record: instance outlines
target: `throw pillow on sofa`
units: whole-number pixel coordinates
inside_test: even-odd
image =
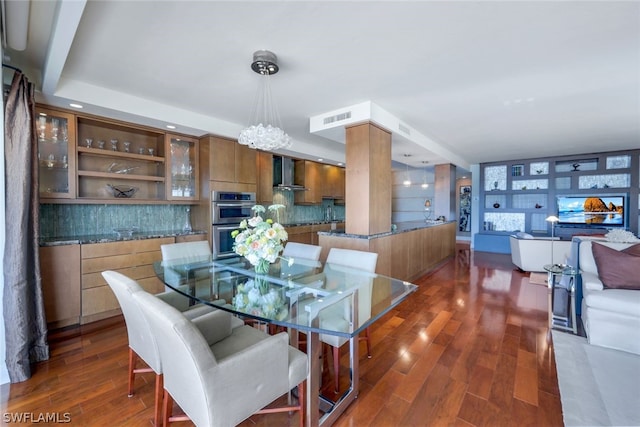
[[[616,250],[594,242],[592,244],[592,251],[597,268],[599,277],[605,288],[614,289],[633,289],[640,290],[640,244],[633,245],[621,251]]]

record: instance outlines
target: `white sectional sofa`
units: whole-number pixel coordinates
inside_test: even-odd
[[[592,245],[596,242],[621,252],[635,243],[615,243],[604,240],[584,239],[573,239],[578,245],[578,267],[580,271],[582,287],[581,318],[590,344],[621,350],[633,353],[640,354],[640,290],[605,288],[598,273],[598,267],[592,251]],[[633,278],[640,283],[640,276]],[[635,257],[638,263],[640,263],[640,257]],[[636,262],[633,258],[628,262]]]
[[[547,264],[560,264],[565,263],[570,254],[571,246],[571,241],[562,241],[558,239],[542,238],[534,237],[524,233],[520,233],[517,235],[510,235],[510,241],[511,255],[513,264],[523,271],[532,272],[545,272],[543,266]],[[551,259],[552,253],[551,246],[553,240],[553,263]]]

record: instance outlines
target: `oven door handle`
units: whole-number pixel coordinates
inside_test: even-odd
[[[220,225],[215,225],[214,223],[213,227],[218,230],[234,230],[239,228],[239,225],[228,226]]]
[[[226,203],[214,202],[214,206],[221,207],[252,207],[255,205],[252,203]]]

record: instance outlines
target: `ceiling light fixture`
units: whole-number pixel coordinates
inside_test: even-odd
[[[70,103],[69,106],[75,108],[82,109],[83,107],[82,105],[75,103]]]
[[[176,129],[176,127],[177,126],[173,125],[168,124],[167,126],[166,124],[166,128],[171,129]]]
[[[409,170],[409,166],[407,162],[406,164],[406,170],[405,179],[403,182],[403,186],[408,187],[410,187],[412,184],[410,177]],[[406,158],[411,157],[411,154],[404,154],[405,159]]]
[[[241,131],[238,140],[240,144],[249,146],[250,148],[266,150],[272,150],[291,147],[291,139],[282,129],[278,112],[271,93],[270,82],[270,76],[278,72],[277,57],[274,53],[264,50],[260,50],[253,53],[253,62],[251,65],[252,70],[262,76],[259,86],[255,101],[251,119],[250,126]]]
[[[425,166],[424,171],[423,182],[421,186],[421,188],[425,189],[428,188],[429,184],[427,182],[427,177],[426,164],[430,163],[427,161],[422,161],[422,162]]]

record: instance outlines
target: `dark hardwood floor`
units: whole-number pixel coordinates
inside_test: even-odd
[[[338,420],[336,426],[562,426],[563,422],[551,336],[547,323],[547,287],[528,283],[528,274],[515,270],[508,255],[470,252],[467,245],[458,244],[455,258],[418,280],[419,290],[371,327],[372,358],[368,360],[363,346],[361,353],[361,389],[359,397]],[[41,413],[69,413],[72,425],[95,426],[150,426],[153,418],[153,375],[141,374],[136,381],[136,395],[127,398],[127,341],[125,325],[120,317],[97,325],[50,334],[51,360],[36,365],[32,379],[22,383],[0,386],[1,423],[6,422],[6,415],[27,412],[35,416]],[[297,426],[298,414],[254,415],[241,426]],[[347,360],[345,353],[341,378],[343,389],[348,383]],[[328,364],[325,370],[326,395],[332,395]]]

